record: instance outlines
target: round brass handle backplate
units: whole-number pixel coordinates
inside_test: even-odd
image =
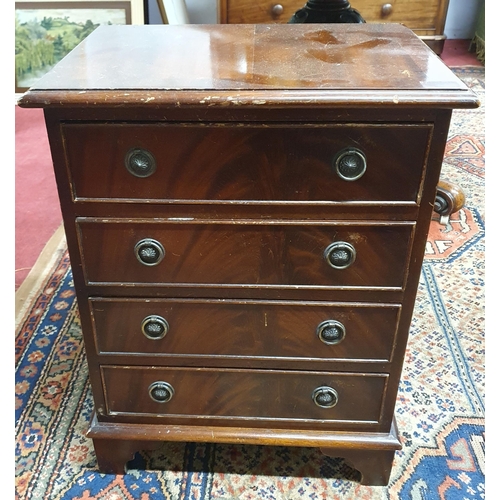
[[[336,269],[345,269],[354,263],[356,256],[356,251],[354,247],[349,243],[343,241],[339,241],[331,244],[325,249],[324,256],[328,264],[332,267]]]
[[[335,406],[338,402],[338,394],[336,390],[331,387],[327,386],[322,386],[315,389],[312,394],[312,398],[315,404],[322,408],[331,408]]]
[[[320,340],[326,344],[330,345],[334,345],[338,344],[345,338],[346,332],[344,325],[340,322],[335,320],[328,320],[324,321],[318,325],[316,332]]]
[[[336,154],[333,161],[334,168],[338,176],[342,179],[348,181],[354,181],[359,179],[365,174],[367,167],[367,163],[365,155],[361,150],[354,148],[345,148]]]
[[[156,381],[150,385],[148,391],[150,396],[153,401],[160,403],[165,403],[171,400],[175,393],[174,389],[171,384],[161,381]]]
[[[157,315],[149,315],[142,321],[141,325],[141,329],[143,333],[148,339],[155,340],[159,340],[165,337],[169,329],[169,325],[167,321],[162,317]]]
[[[163,245],[156,240],[150,238],[146,238],[141,240],[136,244],[134,248],[134,252],[137,258],[141,264],[148,266],[154,266],[159,264],[163,259],[165,255],[165,251]]]
[[[156,162],[154,157],[148,150],[140,148],[133,148],[126,153],[125,160],[125,166],[130,173],[136,177],[143,178],[151,176],[156,170]]]

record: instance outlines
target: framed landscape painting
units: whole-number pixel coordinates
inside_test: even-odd
[[[15,2],[15,70],[16,92],[24,92],[47,72],[89,34],[101,24],[144,24],[144,7],[143,0],[130,0],[84,1],[67,0],[63,1],[41,1]]]

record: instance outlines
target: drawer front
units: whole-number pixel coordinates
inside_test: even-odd
[[[262,370],[239,370],[101,366],[107,414],[151,415],[179,420],[193,418],[201,425],[205,417],[217,420],[235,421],[242,424],[245,419],[252,421],[252,425],[272,420],[294,420],[323,426],[329,422],[376,423],[380,422],[382,403],[388,378],[387,374],[357,374]],[[322,387],[327,387],[336,391],[320,401],[330,404],[336,401],[334,407],[320,407],[313,399],[314,391]],[[174,394],[168,402],[159,402],[151,397],[169,398],[168,390]]]
[[[255,1],[227,0],[227,23],[232,24],[272,23],[287,23],[298,9],[302,8],[305,4],[307,0],[298,0],[284,1],[274,0]]]
[[[84,272],[88,284],[165,285],[209,286],[308,287],[352,287],[400,289],[404,287],[414,227],[414,223],[382,223],[378,224],[340,223],[275,223],[258,221],[250,222],[194,221],[190,222],[166,221],[158,222],[150,221],[136,222],[116,220],[82,219],[77,219]]]
[[[447,0],[431,0],[424,3],[417,0],[394,0],[389,2],[381,0],[354,0],[350,2],[352,8],[358,11],[366,22],[386,22],[401,23],[411,29],[422,30],[432,30],[444,23]],[[301,9],[306,4],[306,0],[279,1],[261,0],[254,2],[235,0],[227,0],[227,22],[231,24],[260,23],[287,23],[297,10]]]
[[[171,299],[124,299],[90,298],[90,305],[98,351],[102,354],[132,353],[149,354],[161,357],[179,357],[270,358],[274,357],[298,359],[319,358],[329,360],[390,361],[400,312],[400,305],[382,304],[298,303],[288,302],[258,301]]]
[[[148,202],[252,201],[260,203],[337,201],[380,202],[419,202],[421,179],[432,129],[430,125],[314,125],[288,126],[229,125],[107,124],[67,124],[62,126],[74,197],[78,199]],[[356,180],[346,180],[338,175],[335,165],[340,156],[346,161],[366,162],[366,171]],[[141,178],[131,172],[136,166],[136,162],[142,162]],[[353,147],[356,151],[350,156]]]
[[[385,22],[400,23],[413,30],[435,30],[442,23],[444,28],[445,8],[449,0],[431,0],[424,2],[416,0],[395,0],[386,2],[382,0],[353,0],[350,5],[361,13],[366,22]]]

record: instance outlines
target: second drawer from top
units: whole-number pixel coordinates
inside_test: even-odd
[[[402,290],[406,282],[415,226],[415,222],[315,222],[295,221],[291,222],[248,220],[231,221],[162,219],[148,220],[77,218],[77,227],[86,282],[91,285],[148,286],[212,286],[312,288],[323,287],[334,289],[356,288]]]

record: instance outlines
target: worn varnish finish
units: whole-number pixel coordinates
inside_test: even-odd
[[[334,26],[317,24],[303,27],[280,25],[220,25],[215,29],[212,25],[159,26],[132,26],[125,31],[118,26],[109,26],[78,47],[59,64],[57,69],[41,78],[25,99],[23,105],[62,107],[87,103],[99,108],[125,104],[145,105],[149,110],[159,103],[176,107],[190,105],[202,109],[205,117],[211,117],[213,107],[273,107],[278,104],[282,107],[351,107],[353,102],[371,108],[376,107],[382,102],[392,107],[417,106],[438,101],[442,107],[453,108],[455,103],[467,107],[472,100],[465,87],[435,54],[427,53],[418,37],[409,38],[407,29],[396,24]],[[441,91],[448,100],[440,99]],[[107,50],[101,50],[104,42]],[[436,92],[417,92],[423,90]]]
[[[387,484],[395,450],[400,448],[393,414],[423,255],[452,109],[477,107],[477,99],[411,31],[399,25],[317,25],[109,26],[99,28],[20,99],[20,106],[44,108],[75,282],[96,410],[90,429],[101,471],[121,473],[136,450],[153,448],[161,440],[198,441],[320,447],[328,455],[344,457],[360,470],[363,484]],[[342,175],[345,171],[362,173],[356,181]]]

